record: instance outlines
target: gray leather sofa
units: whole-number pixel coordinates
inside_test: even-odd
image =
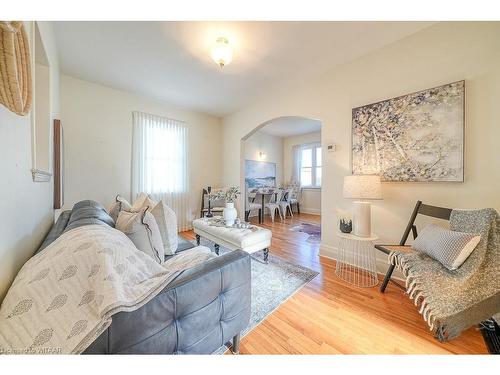
[[[132,312],[121,312],[114,315],[112,323],[86,350],[83,354],[210,354],[232,339],[232,350],[238,353],[240,332],[248,325],[250,317],[250,259],[247,253],[240,251],[232,252],[208,261],[201,265],[184,271],[147,304]],[[72,210],[63,212],[53,226],[37,252],[41,251],[64,232],[80,226],[94,224],[114,226],[114,222],[102,206],[96,202],[87,200],[76,203]],[[180,238],[178,252],[195,246]]]

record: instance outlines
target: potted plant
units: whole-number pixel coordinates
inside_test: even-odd
[[[233,226],[237,217],[237,211],[234,206],[235,201],[238,199],[238,195],[240,195],[239,187],[235,186],[223,191],[222,189],[215,194],[209,198],[214,201],[223,199],[226,201],[226,205],[223,211],[223,218],[227,226]]]

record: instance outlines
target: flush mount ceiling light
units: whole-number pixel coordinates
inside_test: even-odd
[[[219,37],[216,41],[211,54],[213,59],[221,68],[229,64],[232,60],[232,56],[233,52],[231,47],[227,39],[223,37]]]

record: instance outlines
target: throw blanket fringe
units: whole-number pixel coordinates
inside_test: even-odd
[[[395,251],[390,253],[388,261],[403,273],[405,278],[406,292],[417,307],[419,312],[437,339],[441,341],[446,341],[458,336],[462,331],[500,312],[500,239],[500,219],[498,213],[493,209],[481,210],[453,210],[450,219],[451,230],[481,234],[481,241],[470,256],[458,270],[450,271],[436,261],[424,254],[416,252],[409,254]]]
[[[405,262],[404,256],[405,254],[397,252],[392,252],[389,256],[389,263],[400,269],[405,277],[406,291],[410,298],[419,309],[419,314],[421,314],[425,322],[428,323],[430,331],[433,331],[434,335],[442,341],[445,341],[446,332],[445,331],[444,326],[436,325],[435,316],[432,311],[432,307],[428,302],[425,296],[424,292],[421,288],[421,284],[415,276],[410,275],[410,265]]]

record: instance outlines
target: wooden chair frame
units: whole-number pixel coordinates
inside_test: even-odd
[[[203,218],[208,211],[208,209],[209,208],[205,207],[205,198],[208,194],[208,190],[205,188],[203,188],[202,193],[201,201],[200,218]],[[216,213],[222,213],[222,209],[218,208],[215,208],[215,209],[211,207],[211,212]]]
[[[376,249],[386,254],[390,254],[394,250],[405,252],[412,252],[411,247],[405,244],[411,231],[414,240],[418,235],[416,226],[414,223],[418,214],[449,221],[452,209],[423,204],[422,201],[417,201],[406,228],[400,241],[399,245],[375,245]],[[391,277],[394,270],[395,266],[391,264],[388,269],[385,278],[380,288],[380,292],[384,292]]]

